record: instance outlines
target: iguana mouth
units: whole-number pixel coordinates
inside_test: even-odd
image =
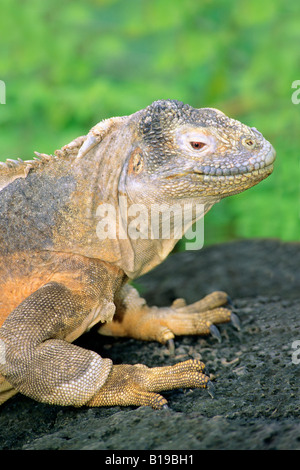
[[[226,177],[231,178],[243,176],[259,176],[272,173],[273,169],[273,163],[276,157],[276,152],[272,146],[269,151],[264,155],[251,156],[246,162],[236,162],[233,166],[232,164],[220,163],[208,165],[209,164],[199,165],[198,167],[179,173],[168,175],[165,177],[168,179],[176,178],[191,175],[204,177],[204,181],[210,179],[215,180],[221,177],[226,179]]]
[[[258,175],[273,171],[273,164],[271,164],[257,169],[255,168],[243,171],[221,171],[216,171],[216,174],[210,173],[206,173],[200,170],[196,170],[191,172],[184,173],[189,174],[200,175],[206,178],[215,179],[217,179],[221,177],[225,178],[228,177],[228,178],[232,177],[232,178],[240,176],[249,176],[257,174]],[[216,170],[220,170],[219,168]]]
[[[216,165],[202,165],[188,173],[199,175],[217,177],[224,176],[249,175],[257,173],[260,174],[273,169],[273,163],[276,157],[276,153],[272,146],[268,153],[265,155],[251,156],[247,162],[236,162],[233,167],[232,164],[228,165],[220,163]]]
[[[227,172],[223,172],[222,169],[218,168],[215,170],[222,170],[215,173],[216,174],[210,173],[206,173],[200,169],[178,173],[166,176],[165,179],[172,179],[186,176],[191,175],[203,177],[202,178],[203,181],[216,180],[224,180],[230,179],[234,180],[236,178],[244,176],[246,177],[255,176],[255,175],[259,176],[264,174],[268,174],[272,173],[274,165],[270,164],[261,168],[243,171]]]

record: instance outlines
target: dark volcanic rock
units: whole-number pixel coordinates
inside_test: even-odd
[[[180,253],[173,255],[162,265],[139,280],[137,285],[150,304],[167,305],[177,297],[185,297],[189,303],[214,290],[226,290],[231,297],[242,325],[242,331],[238,332],[230,325],[219,326],[223,343],[219,343],[213,338],[188,337],[176,338],[175,356],[171,357],[165,347],[160,344],[100,337],[93,331],[79,339],[76,343],[94,350],[118,363],[144,363],[149,366],[165,365],[192,358],[202,358],[214,381],[216,394],[213,400],[205,390],[180,390],[164,393],[169,403],[169,410],[155,411],[147,407],[80,409],[40,404],[18,394],[0,408],[0,449],[152,449],[182,450],[209,449],[300,449],[300,379],[300,347],[294,349],[300,339],[299,319],[300,307],[300,245],[296,243],[284,243],[274,240],[250,240],[212,246],[197,252]]]

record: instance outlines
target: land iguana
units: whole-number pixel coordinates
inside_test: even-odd
[[[188,306],[183,299],[175,300],[171,307],[149,307],[129,282],[158,265],[172,251],[177,238],[126,237],[122,216],[117,222],[124,235],[99,237],[99,214],[104,203],[118,209],[121,196],[128,206],[141,203],[149,209],[153,204],[166,205],[189,203],[203,205],[205,214],[220,199],[251,188],[272,173],[275,150],[259,131],[230,118],[218,110],[210,108],[197,109],[177,101],[161,100],[129,116],[110,118],[94,126],[86,136],[79,137],[52,155],[40,154],[32,161],[9,160],[0,164],[0,286],[0,404],[18,392],[44,403],[76,406],[149,405],[158,410],[168,402],[159,392],[179,388],[208,388],[211,384],[201,361],[189,360],[174,365],[150,368],[145,365],[113,364],[111,360],[73,344],[74,340],[98,323],[100,334],[156,341],[171,346],[175,335],[207,335],[218,331],[215,325],[234,319],[226,292],[214,292]]]

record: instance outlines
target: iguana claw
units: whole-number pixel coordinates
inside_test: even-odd
[[[241,330],[241,326],[240,321],[238,317],[235,313],[232,312],[231,315],[231,322],[234,327],[239,331]]]
[[[174,355],[175,351],[175,346],[174,341],[171,337],[171,339],[168,339],[166,343],[168,349],[170,353],[170,355]]]
[[[212,324],[209,329],[212,336],[217,339],[220,343],[222,342],[221,335],[218,329],[215,325]]]
[[[215,388],[212,382],[210,380],[207,384],[206,388],[208,392],[211,397],[211,398],[215,398]]]

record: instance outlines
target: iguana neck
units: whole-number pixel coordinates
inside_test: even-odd
[[[121,255],[121,259],[120,264],[116,264],[122,268],[129,278],[134,279],[148,272],[158,265],[166,258],[189,228],[198,220],[194,217],[189,224],[181,224],[177,232],[177,236],[174,237],[173,224],[170,228],[170,235],[166,238],[152,238],[149,236],[148,238],[138,237],[137,239],[131,238],[127,225],[128,236],[124,239],[119,239],[119,244]],[[198,214],[200,220],[210,209],[214,204],[207,204],[203,205],[199,204],[200,210]],[[149,203],[149,212],[150,210],[150,201]],[[150,235],[150,226],[148,232]]]

